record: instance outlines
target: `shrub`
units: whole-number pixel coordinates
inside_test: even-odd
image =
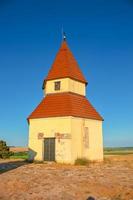
[[[89,164],[89,160],[88,160],[85,158],[77,158],[75,161],[75,165],[85,165]]]
[[[5,141],[1,140],[0,141],[0,158],[5,159],[5,158],[9,158],[12,153],[9,151],[9,147],[7,146]]]
[[[28,159],[28,152],[14,152],[11,156],[10,158],[17,159]]]

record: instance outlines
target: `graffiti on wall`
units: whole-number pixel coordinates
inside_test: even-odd
[[[37,137],[38,135],[38,139],[43,139],[44,137],[44,133],[38,133]]]
[[[59,143],[61,139],[71,139],[71,134],[67,133],[55,133],[56,140],[57,138]]]

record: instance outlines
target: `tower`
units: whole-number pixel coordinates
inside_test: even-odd
[[[77,158],[85,158],[89,160],[103,160],[103,152],[102,129],[102,123],[103,119],[100,115],[86,98],[86,90],[87,82],[78,65],[72,53],[67,44],[66,38],[65,37],[58,52],[51,68],[48,74],[43,83],[44,97],[41,102],[31,114],[28,118],[29,126],[29,139],[30,159],[42,160],[49,161],[55,161],[65,163],[74,163]]]

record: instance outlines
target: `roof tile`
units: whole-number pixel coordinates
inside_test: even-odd
[[[45,97],[37,107],[31,114],[28,118],[28,120],[31,119],[42,118],[53,117],[70,116],[86,118],[90,119],[103,120],[103,119],[100,115],[91,104],[87,99],[85,96],[82,96],[77,94],[66,92],[67,93],[50,94]]]
[[[74,57],[66,42],[67,41],[63,41],[61,46],[58,52],[51,68],[45,80],[45,81],[50,80],[61,78],[71,78],[80,81],[84,83],[88,83],[87,82],[79,67],[77,62]]]

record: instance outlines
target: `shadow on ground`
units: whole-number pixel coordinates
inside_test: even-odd
[[[0,164],[0,174],[4,173],[11,170],[15,169],[24,165],[26,165],[30,164],[30,163],[24,160],[18,160],[12,161],[8,160],[10,161],[4,161],[6,162],[2,161]]]

